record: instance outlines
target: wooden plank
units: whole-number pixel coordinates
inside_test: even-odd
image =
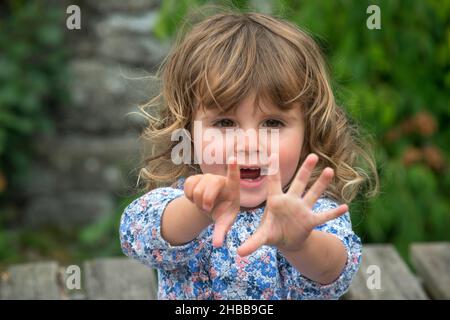
[[[436,243],[415,243],[410,246],[410,255],[412,263],[418,275],[423,279],[423,283],[430,296],[435,299],[450,299],[450,242],[440,242]]]
[[[1,299],[15,300],[18,299],[45,299],[58,300],[63,298],[63,291],[61,287],[60,275],[57,262],[39,262],[37,263],[29,263],[11,266],[1,275],[0,296]]]
[[[87,299],[147,299],[156,299],[156,278],[153,270],[138,262],[127,258],[103,258],[85,262],[84,267],[84,283]]]
[[[363,252],[361,265],[347,293],[344,297],[346,299],[358,299],[380,300],[392,299],[394,300],[415,299],[423,300],[428,298],[426,294],[415,277],[392,245],[383,245],[376,244],[372,245],[363,245]],[[379,273],[379,288],[375,286],[377,282],[373,280]]]

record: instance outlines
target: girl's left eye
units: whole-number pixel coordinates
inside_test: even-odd
[[[280,127],[284,126],[284,123],[278,120],[274,119],[269,119],[265,121],[265,124],[270,127]]]

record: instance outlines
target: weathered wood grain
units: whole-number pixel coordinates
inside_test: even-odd
[[[136,261],[127,258],[126,257],[96,259],[85,262],[81,270],[82,286],[81,290],[70,290],[65,287],[65,283],[68,276],[65,272],[66,268],[55,262],[38,262],[15,265],[10,266],[7,271],[0,274],[0,299],[156,299],[157,281],[155,271]],[[361,266],[344,299],[428,299],[427,294],[433,299],[450,299],[450,242],[443,243],[423,243],[413,244],[410,248],[411,260],[419,278],[412,273],[391,244],[364,245]],[[369,288],[368,283],[373,285],[374,273],[379,270],[380,288]]]
[[[410,253],[411,261],[418,275],[422,278],[425,288],[433,299],[450,299],[450,242],[444,243],[418,243],[410,246]]]
[[[370,300],[381,299],[385,300],[390,299],[398,300],[409,299],[427,299],[427,295],[416,278],[411,272],[392,245],[364,245],[361,265],[344,299],[368,299]],[[371,281],[377,269],[379,270],[380,280],[380,288],[369,288],[368,282],[374,284]]]
[[[151,269],[136,261],[125,258],[103,258],[85,262],[84,267],[84,286],[87,299],[156,299],[156,282],[154,270]]]
[[[54,300],[63,298],[63,291],[61,287],[60,275],[58,265],[56,262],[36,262],[10,266],[1,276],[0,295],[1,299],[13,300],[26,299],[50,299]]]

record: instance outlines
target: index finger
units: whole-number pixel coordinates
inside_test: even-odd
[[[228,160],[227,178],[228,182],[229,183],[234,187],[239,188],[240,186],[240,170],[239,166],[237,162],[237,158],[233,156],[230,156]]]

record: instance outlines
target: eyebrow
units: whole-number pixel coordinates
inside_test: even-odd
[[[295,120],[299,120],[298,113],[296,112],[292,112],[293,109],[287,110],[281,110],[277,108],[276,110],[271,110],[268,112],[259,112],[261,113],[265,116],[279,116],[288,117]],[[216,117],[230,114],[230,112],[226,112],[220,111],[221,112],[207,110],[207,111],[204,116],[201,117],[202,121],[204,119],[208,119]]]
[[[282,110],[278,109],[276,112],[270,113],[269,114],[269,115],[273,114],[278,115],[283,115],[281,116],[286,117],[293,118],[294,120],[298,120],[298,112],[293,112],[292,109],[288,110]]]
[[[287,117],[291,119],[298,120],[300,119],[298,115],[300,113],[292,111],[297,108],[295,108],[287,110],[282,110],[278,108],[277,108],[274,110],[272,109],[268,111],[270,112],[263,112],[264,116],[276,116]]]

